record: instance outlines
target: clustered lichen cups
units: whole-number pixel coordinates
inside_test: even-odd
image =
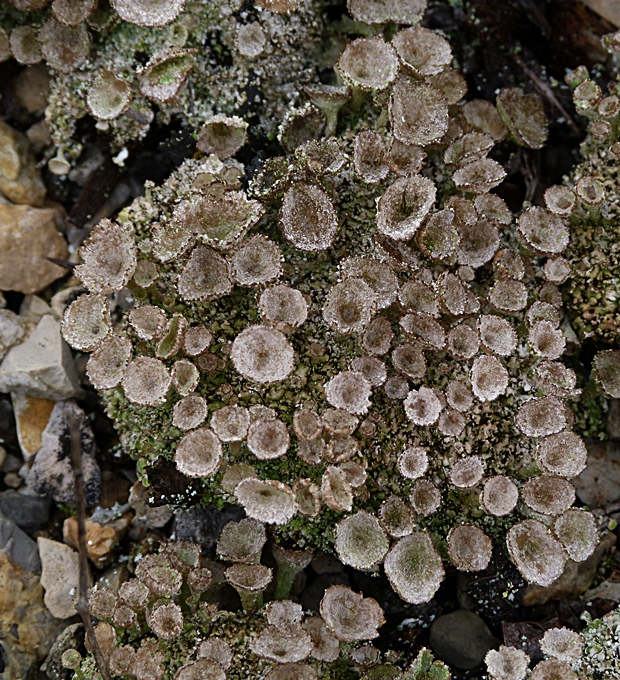
[[[485,570],[498,540],[528,581],[546,586],[560,575],[567,560],[586,560],[597,544],[597,526],[590,512],[572,507],[576,493],[569,480],[585,467],[586,447],[571,428],[574,419],[566,401],[578,395],[575,374],[560,361],[566,346],[559,287],[571,274],[571,263],[561,255],[569,243],[569,229],[550,197],[546,207],[527,207],[516,216],[492,190],[506,173],[489,154],[504,139],[538,149],[546,139],[546,121],[539,99],[514,87],[500,90],[496,105],[480,100],[464,102],[465,82],[452,68],[449,43],[433,31],[415,26],[398,31],[389,43],[378,37],[362,37],[348,44],[336,67],[355,107],[363,112],[332,139],[315,139],[306,129],[308,107],[298,109],[288,124],[307,140],[285,157],[271,158],[246,191],[240,185],[241,166],[231,158],[246,138],[239,119],[219,117],[216,138],[221,154],[187,160],[161,188],[151,187],[113,222],[102,220],[82,247],[75,273],[87,291],[69,305],[63,323],[64,336],[73,348],[92,353],[86,369],[95,387],[102,391],[127,448],[146,475],[159,456],[173,460],[179,473],[201,481],[204,502],[238,502],[249,517],[269,525],[279,540],[301,547],[335,550],[344,563],[363,570],[383,569],[397,593],[411,604],[429,600],[442,582],[446,557],[460,570]],[[128,314],[113,310],[114,295],[127,287],[136,300]],[[200,499],[181,496],[172,500],[180,507]]]

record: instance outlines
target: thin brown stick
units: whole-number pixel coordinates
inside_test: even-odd
[[[549,100],[551,104],[557,108],[560,113],[565,119],[575,135],[580,135],[579,130],[575,122],[556,97],[551,88],[534,73],[520,56],[511,50],[510,56],[517,64],[528,76],[532,81],[535,87]]]
[[[52,257],[46,257],[45,259],[52,263],[53,263],[66,269],[69,271],[73,271],[73,269],[77,266],[76,263],[72,263],[66,260],[56,258]]]
[[[78,597],[75,607],[82,620],[93,656],[104,680],[111,680],[110,672],[105,658],[96,638],[88,604],[88,575],[89,571],[88,564],[85,521],[86,511],[86,504],[82,463],[81,438],[81,429],[78,417],[73,411],[69,410],[67,414],[67,421],[69,429],[74,479],[74,486],[77,503],[78,553],[79,561],[79,574]]]

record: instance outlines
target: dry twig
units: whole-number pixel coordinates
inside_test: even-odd
[[[77,502],[78,553],[79,559],[79,574],[78,599],[75,606],[77,611],[81,618],[86,631],[86,636],[94,658],[104,680],[112,680],[106,660],[100,647],[95,634],[88,603],[88,564],[85,521],[86,509],[86,504],[82,463],[81,438],[81,429],[78,416],[70,409],[67,414],[67,420],[69,429],[74,480],[74,486]]]
[[[66,269],[69,271],[73,271],[77,264],[65,260],[51,257],[46,257],[45,259],[52,263],[53,263]]]
[[[574,134],[579,136],[579,129],[573,119],[557,98],[549,86],[534,73],[520,56],[511,50],[510,56],[515,62],[526,74],[531,80],[534,85],[545,98],[549,101],[551,105],[555,107],[564,118]]]

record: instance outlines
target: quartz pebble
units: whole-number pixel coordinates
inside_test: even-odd
[[[10,348],[19,342],[24,337],[26,330],[26,325],[21,317],[11,311],[4,309],[0,309],[0,360],[2,360]]]
[[[114,558],[114,551],[130,523],[132,517],[132,513],[126,513],[114,521],[104,524],[87,518],[85,522],[87,553],[89,558],[97,568],[102,568]],[[78,535],[77,520],[74,516],[66,519],[63,525],[63,538],[65,543],[77,550],[78,546]]]
[[[12,401],[19,444],[26,463],[30,462],[42,445],[42,434],[49,420],[55,402],[49,399],[43,399],[23,394],[15,393],[12,396]]]

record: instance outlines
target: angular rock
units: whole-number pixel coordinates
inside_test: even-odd
[[[102,568],[114,558],[114,551],[128,527],[134,514],[129,512],[114,521],[104,524],[89,519],[85,521],[87,552],[89,558],[97,568]],[[76,550],[78,546],[78,537],[77,520],[74,516],[65,520],[63,526],[63,541]]]
[[[609,399],[609,409],[606,421],[606,432],[610,438],[616,440],[620,439],[620,399]]]
[[[0,120],[0,189],[7,198],[15,203],[36,206],[42,205],[46,194],[46,190],[39,171],[36,167],[35,160],[30,152],[27,138]]]
[[[26,295],[21,303],[19,311],[19,316],[34,327],[40,320],[42,316],[53,313],[52,309],[40,296],[34,295]]]
[[[576,599],[590,588],[598,567],[603,557],[616,543],[616,534],[610,533],[603,537],[593,554],[585,562],[577,563],[569,559],[563,573],[554,583],[547,587],[532,585],[528,586],[523,598],[523,604],[526,606],[541,605],[553,600],[569,600]]]
[[[48,423],[55,402],[51,400],[38,398],[23,394],[13,393],[12,398],[13,407],[19,444],[25,461],[29,463],[41,447],[43,432]]]
[[[40,292],[54,281],[67,274],[65,269],[46,260],[47,257],[66,259],[68,255],[67,243],[58,231],[57,225],[58,213],[52,209],[40,209],[22,205],[0,205],[0,290],[11,290],[28,294]]]
[[[2,360],[10,348],[22,340],[26,332],[26,325],[20,317],[12,311],[4,309],[0,309],[0,360]]]
[[[0,512],[6,517],[14,522],[19,528],[27,533],[32,533],[42,528],[49,521],[50,500],[49,498],[27,493],[19,493],[13,490],[0,492]]]
[[[9,180],[0,173],[0,189],[6,197],[16,204],[40,207],[44,203],[46,192],[45,186],[42,181],[41,175],[34,162],[30,161],[25,164],[17,178],[14,180]]]
[[[129,496],[129,502],[136,513],[136,519],[148,528],[160,528],[166,525],[174,514],[168,505],[161,505],[157,507],[151,507],[148,503],[150,495],[149,490],[139,480],[131,488]]]
[[[620,5],[613,0],[583,0],[583,4],[606,20],[617,28],[620,28]]]
[[[74,603],[78,592],[79,570],[78,553],[65,544],[45,538],[39,538],[37,542],[42,566],[41,584],[45,590],[44,602],[54,617],[61,619],[65,619],[77,614]]]
[[[130,573],[125,565],[116,563],[106,569],[96,580],[95,586],[98,590],[105,589],[117,592],[121,585],[130,578]]]
[[[80,649],[84,643],[85,633],[83,624],[79,623],[75,623],[68,626],[60,633],[54,642],[45,660],[41,666],[41,671],[54,680],[70,680],[74,674],[73,670],[67,669],[62,666],[61,660],[63,653],[69,649]]]
[[[5,665],[0,677],[10,680],[21,680],[25,678],[39,678],[38,667],[49,652],[54,640],[62,630],[64,624],[53,617],[43,602],[44,592],[37,575],[22,569],[12,561],[4,552],[0,550],[0,633],[1,654]]]
[[[66,401],[56,403],[42,437],[42,445],[35,457],[28,479],[29,486],[36,492],[43,495],[49,495],[58,503],[75,504],[75,499],[70,434],[67,418],[69,411],[77,415],[81,436],[82,466],[87,507],[96,506],[100,495],[101,473],[95,458],[95,442],[90,423],[84,412],[74,402]]]
[[[591,508],[597,508],[620,500],[620,441],[609,441],[601,442],[597,440],[585,440],[588,452],[587,467],[580,475],[573,480],[577,495],[580,500]]]
[[[20,133],[12,128],[4,122],[0,122],[0,174],[5,178],[9,180],[13,180],[17,179],[27,157],[28,151],[28,143],[26,138]]]
[[[497,648],[500,643],[492,634],[484,621],[476,614],[470,611],[461,609],[438,617],[430,627],[430,647],[437,657],[446,663],[464,670],[472,669],[480,665],[489,650]]]
[[[0,366],[0,392],[8,392],[28,395],[39,398],[57,400],[67,399],[76,396],[81,392],[70,349],[61,336],[60,325],[50,314],[41,318],[34,330],[24,342],[11,348]]]
[[[41,573],[41,565],[36,543],[10,519],[0,513],[0,553],[5,555],[16,565],[25,571],[36,573]]]

